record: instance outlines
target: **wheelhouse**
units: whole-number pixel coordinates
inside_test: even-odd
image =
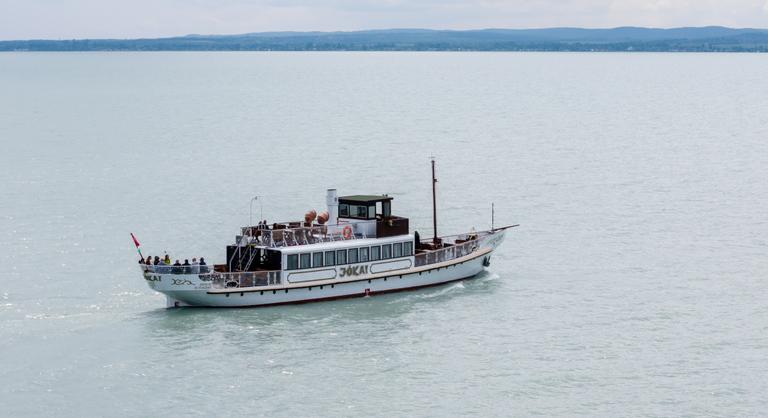
[[[328,210],[326,217],[305,217],[305,221],[283,222],[264,225],[243,227],[234,244],[227,246],[227,264],[215,266],[218,272],[249,272],[309,269],[412,256],[416,247],[413,235],[409,235],[409,223],[407,218],[392,215],[392,197],[387,195],[353,195],[337,197],[335,189],[330,189],[327,196]]]

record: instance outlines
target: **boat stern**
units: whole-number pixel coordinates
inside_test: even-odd
[[[207,271],[201,272],[196,265],[197,271],[193,271],[189,268],[183,271],[173,271],[174,266],[155,266],[141,265],[143,277],[147,284],[150,288],[165,295],[167,299],[167,307],[172,307],[191,306],[195,305],[194,300],[198,298],[201,294],[205,294],[211,289],[212,283],[212,274]]]

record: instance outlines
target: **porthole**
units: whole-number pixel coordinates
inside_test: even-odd
[[[230,294],[228,293],[226,293],[226,297],[230,297]]]
[[[288,293],[288,289],[285,289],[285,293],[287,294]]]
[[[242,293],[241,291],[240,296],[243,297],[244,295],[243,291]]]
[[[260,291],[260,295],[263,295],[264,293],[264,291]]]

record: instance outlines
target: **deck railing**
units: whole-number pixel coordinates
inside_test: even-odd
[[[213,266],[205,265],[181,265],[181,266],[161,264],[155,265],[149,265],[141,264],[139,265],[143,272],[161,274],[204,274],[213,272]]]
[[[162,265],[140,265],[142,272],[160,274],[197,274],[200,280],[212,283],[212,288],[217,289],[239,287],[252,287],[273,285],[281,283],[281,271],[230,272],[215,272],[213,266],[205,265],[184,266]]]
[[[213,289],[235,288],[244,287],[255,287],[277,285],[281,283],[281,271],[257,271],[255,272],[241,272],[219,273],[214,273],[207,275],[211,281]],[[207,278],[201,277],[202,281]]]
[[[343,232],[343,227],[348,226],[353,227],[353,225],[345,224],[341,225],[328,225],[304,227],[305,226],[298,226],[281,229],[262,229],[255,227],[246,227],[242,228],[242,237],[238,241],[239,245],[256,244],[261,244],[270,247],[281,247],[312,244],[316,243],[340,241],[365,238],[367,237],[363,234],[351,234],[346,238]],[[337,231],[329,233],[329,229]]]
[[[477,240],[473,240],[436,250],[427,251],[422,253],[415,254],[415,267],[449,261],[469,254],[476,250],[479,244]]]

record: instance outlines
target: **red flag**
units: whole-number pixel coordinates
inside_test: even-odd
[[[132,232],[131,234],[130,234],[137,249],[139,248],[140,244]]]

